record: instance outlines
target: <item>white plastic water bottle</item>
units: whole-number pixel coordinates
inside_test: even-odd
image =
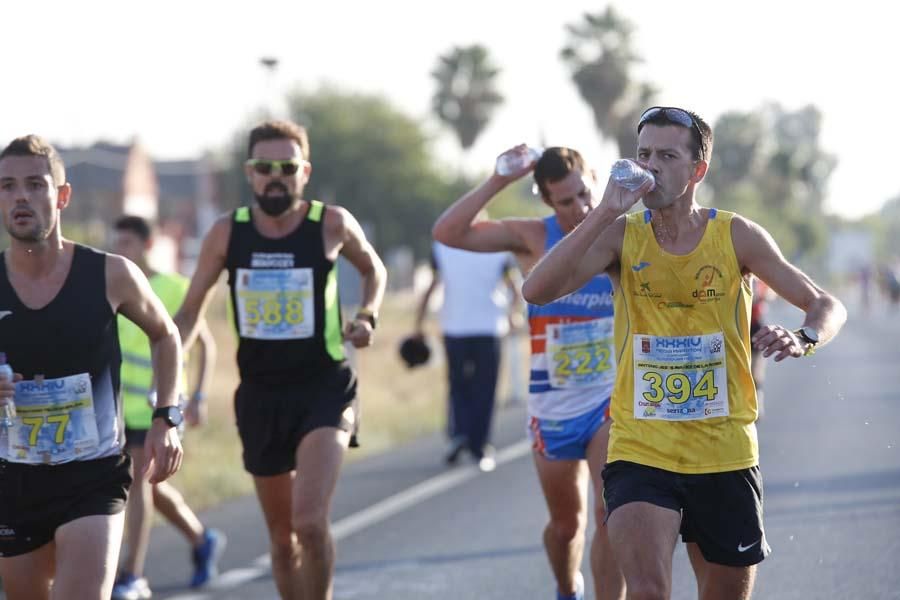
[[[6,428],[14,425],[14,419],[16,415],[15,405],[11,399],[8,403],[2,406],[2,411],[0,411],[0,426]],[[12,367],[7,363],[6,354],[0,351],[0,374],[5,379],[12,382],[14,378],[14,373]]]
[[[635,162],[629,159],[621,159],[612,164],[611,173],[613,179],[617,184],[622,186],[631,191],[636,191],[649,180],[655,188],[655,179],[652,173],[639,165]]]
[[[509,176],[525,168],[538,160],[543,155],[543,149],[536,147],[528,147],[523,153],[516,150],[511,150],[500,155],[497,160],[496,167],[497,174],[504,176]]]

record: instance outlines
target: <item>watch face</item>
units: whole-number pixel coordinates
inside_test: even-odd
[[[802,327],[801,331],[803,335],[809,343],[816,344],[819,342],[818,334],[815,330],[810,327]]]
[[[168,419],[173,426],[179,426],[183,420],[183,415],[180,409],[174,405],[169,408],[169,415]]]
[[[168,407],[161,407],[155,410],[152,418],[161,418],[171,427],[177,427],[183,422],[183,415],[180,409],[176,406],[170,406]]]

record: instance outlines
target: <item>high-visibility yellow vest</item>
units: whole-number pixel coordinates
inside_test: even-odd
[[[122,355],[121,378],[121,391],[123,399],[123,410],[126,427],[132,429],[149,429],[152,418],[152,409],[148,402],[148,395],[153,388],[153,377],[150,342],[148,338],[140,328],[121,314],[118,318],[119,341]],[[180,307],[185,297],[189,283],[188,279],[177,273],[168,274],[156,273],[148,279],[152,289],[160,299],[170,315],[174,315]],[[186,378],[182,372],[181,383],[181,392],[186,395],[187,387]]]

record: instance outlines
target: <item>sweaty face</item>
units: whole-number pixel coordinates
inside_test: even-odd
[[[694,160],[691,148],[691,131],[687,128],[674,125],[659,126],[654,124],[647,124],[641,130],[638,141],[637,160],[654,174],[657,186],[642,199],[647,208],[655,209],[668,207],[688,192],[688,188],[701,180],[697,175],[698,162]]]
[[[278,216],[296,204],[301,197],[310,172],[309,163],[304,161],[300,147],[296,142],[288,139],[275,139],[258,142],[253,146],[252,159],[281,161],[288,160],[302,161],[304,166],[292,175],[285,175],[278,169],[273,169],[267,174],[261,174],[248,165],[246,172],[256,199],[262,210],[272,216]]]
[[[113,247],[113,252],[117,254],[121,255],[138,264],[142,263],[146,249],[146,244],[135,232],[127,230],[118,230],[114,232]]]
[[[56,227],[58,211],[57,204],[59,190],[56,186],[51,175],[47,158],[40,156],[8,156],[0,161],[0,203],[5,227],[12,238],[26,242],[40,242],[46,239]]]
[[[592,194],[593,178],[578,171],[572,171],[564,178],[555,182],[547,182],[546,187],[548,194],[545,201],[554,211],[564,232],[568,233],[584,220],[587,215],[597,204]]]

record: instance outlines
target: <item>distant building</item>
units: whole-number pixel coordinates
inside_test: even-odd
[[[121,214],[134,214],[146,218],[157,226],[161,237],[155,263],[159,268],[184,270],[181,265],[190,263],[193,256],[184,256],[184,249],[194,252],[197,245],[185,242],[203,235],[210,226],[219,210],[214,200],[216,182],[209,160],[153,161],[139,144],[121,145],[99,142],[87,148],[58,148],[67,168],[67,178],[73,187],[73,201],[66,210],[67,221],[83,224],[92,230],[106,228]]]

